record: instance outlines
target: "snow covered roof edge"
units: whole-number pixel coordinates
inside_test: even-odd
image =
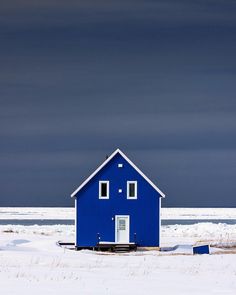
[[[118,148],[92,173],[71,195],[71,197],[74,197],[89,181],[105,166],[118,152],[136,171],[157,191],[161,196],[161,197],[165,198],[165,194],[146,176],[128,157]]]

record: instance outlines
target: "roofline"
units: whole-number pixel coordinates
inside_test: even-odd
[[[118,148],[92,173],[71,195],[71,197],[74,197],[89,181],[105,166],[118,152],[136,171],[157,191],[161,196],[161,197],[165,198],[165,194],[146,176],[128,157]]]

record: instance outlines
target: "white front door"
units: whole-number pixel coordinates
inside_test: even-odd
[[[118,243],[129,243],[129,215],[116,215],[115,218],[115,242]]]

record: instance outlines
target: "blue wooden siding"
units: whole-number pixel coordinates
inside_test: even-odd
[[[77,222],[76,226],[77,232],[77,246],[95,246],[98,241],[98,233],[102,241],[115,242],[115,215],[130,215],[130,242],[136,242],[141,246],[159,246],[160,214],[159,209],[160,195],[119,153],[106,164],[76,195],[77,201],[77,206],[76,210],[77,218]],[[99,199],[99,180],[110,180],[110,198],[103,200]],[[127,181],[137,180],[137,199],[133,200],[127,199]],[[123,163],[123,168],[118,168],[118,163]],[[122,189],[122,193],[119,193],[119,189]]]

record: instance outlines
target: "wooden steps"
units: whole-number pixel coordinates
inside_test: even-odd
[[[120,245],[119,244],[115,245],[113,249],[115,253],[121,253],[130,252],[131,249],[129,244],[124,245]]]
[[[136,251],[137,249],[137,245],[134,243],[121,244],[119,243],[105,243],[100,244],[97,244],[98,250],[103,251],[109,251],[117,253],[123,253],[132,251]]]
[[[68,242],[58,241],[57,244],[59,246],[67,249],[74,250],[81,250],[85,249],[97,251],[108,251],[118,253],[124,253],[137,250],[137,244],[133,243],[129,243],[125,244],[110,242],[103,243],[99,243],[95,246],[94,247],[88,246],[77,246],[77,248],[73,242]]]

